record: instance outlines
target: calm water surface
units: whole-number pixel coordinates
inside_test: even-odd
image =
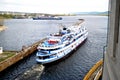
[[[47,36],[52,33],[58,32],[59,28],[58,26],[62,23],[64,25],[68,26],[72,24],[77,21],[77,19],[81,18],[85,19],[85,25],[87,28],[89,32],[88,38],[86,42],[79,47],[78,50],[74,51],[73,54],[66,58],[54,64],[46,66],[42,74],[39,79],[42,80],[82,80],[85,75],[94,64],[103,57],[103,46],[107,45],[106,44],[107,28],[107,22],[108,18],[104,16],[73,16],[67,17],[63,17],[63,20],[43,20],[45,21],[40,20],[24,19],[17,19],[5,20],[5,26],[9,27],[8,28],[6,31],[0,32],[0,47],[1,45],[4,49],[5,50],[17,50],[17,51],[21,50],[21,49],[23,45],[28,46],[37,41]],[[21,74],[25,71],[29,69],[34,65],[36,65],[35,56],[36,52],[30,56],[14,65],[4,71],[0,73],[0,80],[14,80],[17,76]]]

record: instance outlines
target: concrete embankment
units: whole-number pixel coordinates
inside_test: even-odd
[[[39,80],[40,76],[42,73],[44,69],[44,66],[43,66],[39,64],[38,64],[36,65],[35,65],[30,69],[26,71],[22,74],[18,76],[15,80],[29,80],[27,79],[32,80]]]
[[[8,67],[14,64],[24,58],[31,54],[35,51],[37,50],[37,45],[38,47],[39,43],[44,42],[42,41],[46,39],[43,39],[35,43],[28,47],[25,47],[20,51],[16,53],[15,54],[15,55],[1,62],[0,63],[0,72],[7,68]]]

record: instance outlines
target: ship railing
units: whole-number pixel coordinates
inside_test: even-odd
[[[44,54],[40,54],[36,56],[46,56],[57,55],[58,52],[57,51],[55,52]]]
[[[50,49],[54,49],[63,47],[65,44],[59,44],[52,46],[42,45],[42,44],[38,46],[38,50],[39,48]]]

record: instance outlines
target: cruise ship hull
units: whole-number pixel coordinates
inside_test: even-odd
[[[76,49],[77,49],[77,47],[87,39],[88,33],[89,32],[87,32],[83,35],[78,39],[74,41],[74,42],[67,46],[63,48],[56,52],[60,52],[61,50],[61,53],[57,53],[57,56],[53,56],[55,57],[52,56],[51,58],[46,59],[42,59],[36,58],[36,60],[38,63],[45,64],[49,63],[54,62],[65,57],[71,53],[69,52],[71,52]],[[39,50],[37,53],[37,56],[43,56],[38,54],[40,54]]]

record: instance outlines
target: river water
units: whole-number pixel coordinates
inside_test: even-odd
[[[103,58],[103,46],[107,45],[106,44],[107,34],[107,25],[108,17],[104,16],[65,16],[64,15],[63,20],[42,20],[22,19],[15,19],[5,20],[5,26],[7,26],[8,27],[6,31],[0,32],[0,46],[2,46],[4,50],[15,50],[20,51],[23,45],[26,46],[28,46],[35,42],[40,40],[40,39],[44,38],[49,35],[49,34],[54,33],[59,31],[59,26],[62,24],[68,26],[74,24],[79,18],[85,19],[85,25],[89,33],[88,38],[85,43],[80,46],[76,51],[72,52],[72,55],[71,55],[65,59],[62,60],[54,64],[49,65],[45,66],[45,68],[42,74],[39,78],[41,80],[82,80],[85,75],[94,64],[98,61]],[[36,55],[35,57],[36,52],[33,53],[33,54],[23,60],[19,61],[19,62],[0,73],[0,80],[13,80],[21,74],[32,67],[32,66],[37,64],[35,60]]]

